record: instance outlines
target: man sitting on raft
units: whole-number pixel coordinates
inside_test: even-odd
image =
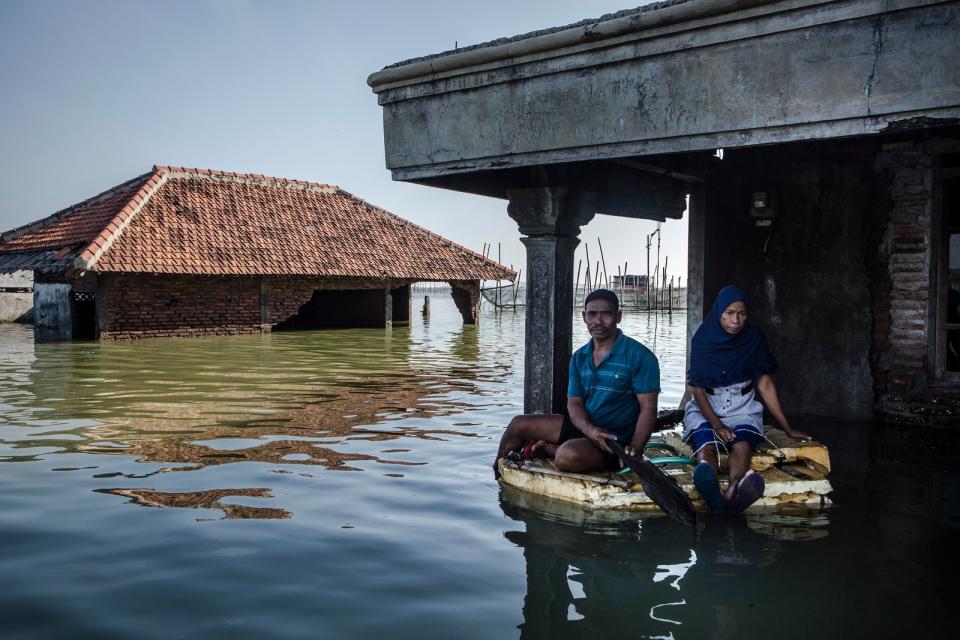
[[[553,457],[557,470],[572,472],[585,472],[620,468],[620,461],[607,444],[607,440],[618,440],[632,456],[641,453],[655,426],[658,396],[660,389],[658,360],[653,353],[639,342],[626,336],[616,327],[622,316],[616,294],[610,290],[599,289],[586,296],[582,316],[592,340],[575,352],[570,359],[567,410],[563,415],[521,415],[512,419],[501,440],[494,466],[495,475],[499,476],[498,461],[508,453],[522,449],[525,457]]]
[[[763,477],[751,470],[752,452],[763,438],[763,406],[755,398],[755,390],[759,392],[770,413],[789,437],[808,438],[806,434],[792,429],[782,411],[771,375],[778,367],[761,329],[747,322],[747,301],[745,293],[734,285],[721,289],[711,310],[692,338],[689,369],[687,378],[693,397],[685,406],[685,437],[699,462],[693,475],[695,485],[712,511],[742,511],[764,495]],[[720,448],[728,454],[729,486],[722,493],[718,481]]]

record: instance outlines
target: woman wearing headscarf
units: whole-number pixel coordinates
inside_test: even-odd
[[[755,397],[758,392],[775,420],[791,438],[809,438],[806,434],[793,429],[782,411],[771,375],[778,366],[762,331],[748,322],[746,293],[734,285],[728,285],[719,292],[711,310],[693,336],[687,380],[693,397],[685,406],[685,438],[692,448],[698,462],[693,475],[695,485],[712,511],[743,510],[763,495],[764,483],[762,477],[751,469],[752,453],[763,437],[763,406]],[[728,454],[729,482],[726,492],[722,492],[719,485],[719,452],[722,447]]]

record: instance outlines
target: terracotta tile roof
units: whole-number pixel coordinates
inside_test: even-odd
[[[71,259],[77,269],[105,272],[248,275],[307,275],[435,280],[513,279],[513,272],[468,249],[375,206],[335,186],[249,174],[157,166],[153,171],[30,225],[0,234],[0,269],[5,260],[23,262],[28,254],[41,264],[26,268],[60,269]]]
[[[116,218],[118,213],[152,176],[152,172],[140,176],[35,222],[0,233],[0,269],[24,268],[57,271],[71,268],[76,257],[90,242]]]

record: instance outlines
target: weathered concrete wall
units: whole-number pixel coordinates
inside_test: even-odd
[[[711,180],[705,192],[704,303],[711,306],[717,291],[728,282],[738,284],[751,295],[750,321],[762,327],[782,367],[775,377],[785,411],[856,418],[872,417],[874,398],[870,364],[872,338],[871,291],[867,255],[876,248],[869,246],[873,218],[884,202],[883,185],[879,183],[873,165],[876,145],[856,142],[845,145],[793,146],[731,152],[715,164],[716,178]],[[762,186],[774,189],[777,217],[772,230],[757,228],[750,216],[751,193]]]
[[[71,284],[37,282],[34,286],[34,334],[36,342],[44,342],[68,340],[72,338],[72,323],[70,297]]]
[[[0,322],[21,322],[28,323],[33,321],[33,276],[31,271],[19,271],[11,273],[0,273]]]
[[[386,160],[396,179],[410,180],[512,167],[724,148],[882,132],[891,123],[915,117],[960,118],[960,2],[840,0],[835,2],[796,0],[760,3],[695,0],[675,8],[643,14],[631,23],[604,24],[542,38],[542,46],[532,46],[534,39],[392,68],[370,76],[383,108]]]

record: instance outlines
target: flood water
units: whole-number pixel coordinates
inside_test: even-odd
[[[499,488],[489,468],[503,426],[522,408],[523,315],[484,313],[480,327],[463,326],[450,298],[433,293],[432,318],[389,330],[331,330],[230,337],[33,345],[30,327],[0,325],[0,638],[756,638],[925,637],[945,631],[960,554],[960,484],[956,473],[869,459],[870,424],[801,419],[796,424],[831,446],[835,505],[824,512],[704,517],[695,531],[662,517],[605,516]],[[626,316],[623,329],[655,349],[663,372],[661,406],[675,406],[682,393],[685,315]],[[576,343],[588,338],[577,324]]]

